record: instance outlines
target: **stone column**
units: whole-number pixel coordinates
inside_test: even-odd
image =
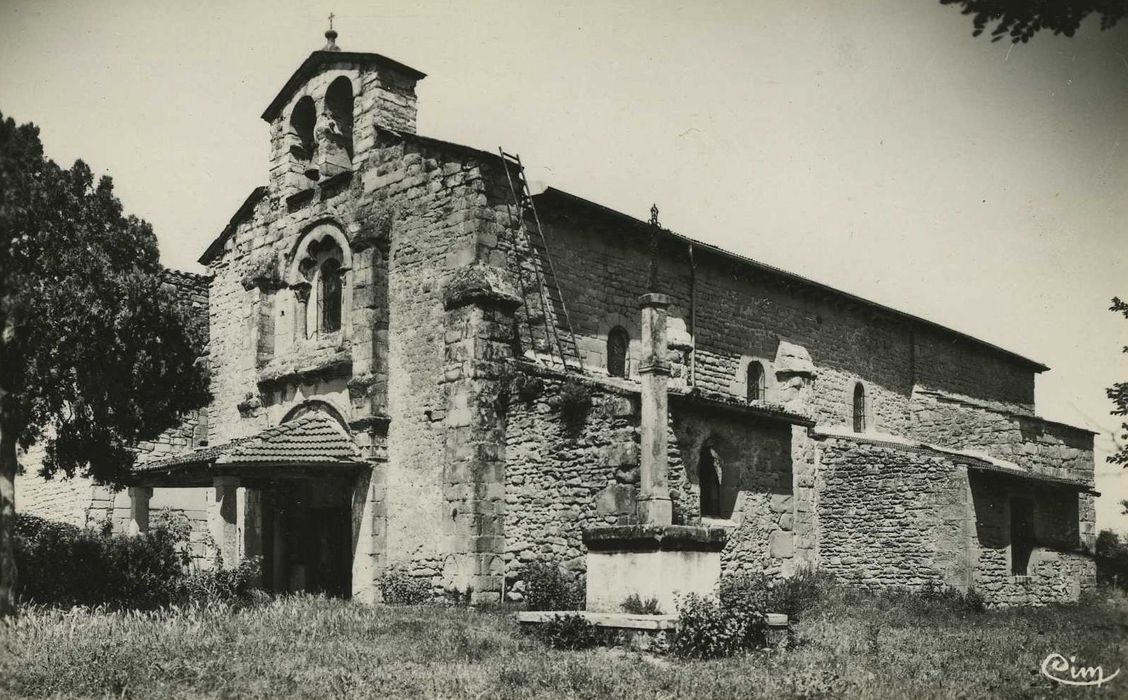
[[[501,602],[504,591],[505,447],[505,397],[508,389],[504,370],[511,351],[512,316],[520,301],[497,269],[476,264],[457,270],[444,293],[446,345],[444,375],[447,406],[445,422],[444,481],[446,555],[442,572],[443,584],[450,592],[468,596],[471,604]]]
[[[239,559],[250,559],[263,556],[262,501],[262,493],[260,489],[246,488],[237,489],[238,504],[237,521],[242,531],[237,539],[239,546]],[[262,583],[262,573],[260,569],[258,578],[251,583],[256,587],[260,587]]]
[[[659,293],[650,293],[640,296],[642,356],[639,371],[641,379],[640,458],[640,492],[638,502],[639,521],[644,524],[667,525],[672,524],[672,508],[667,479],[667,387],[670,371],[667,355],[667,311],[669,304],[669,296]]]
[[[217,476],[213,478],[215,498],[210,515],[210,528],[211,534],[219,550],[220,560],[224,568],[235,568],[239,562],[239,537],[237,495],[239,481],[237,477]]]
[[[130,510],[129,535],[135,535],[143,534],[149,531],[149,504],[152,493],[152,487],[130,487],[128,491],[130,502]]]

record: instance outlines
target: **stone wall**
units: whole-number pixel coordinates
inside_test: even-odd
[[[988,404],[957,396],[919,389],[914,395],[912,405],[912,420],[908,434],[934,444],[961,449],[980,450],[994,457],[1012,462],[1037,474],[1076,481],[1087,484],[1093,484],[1093,432],[1020,413],[998,409]]]
[[[509,585],[519,597],[523,587],[517,582],[522,567],[533,561],[558,561],[574,572],[583,572],[585,548],[580,537],[583,527],[637,523],[636,506],[639,476],[638,427],[638,390],[577,379],[571,381],[591,392],[591,406],[584,416],[566,420],[560,392],[566,380],[560,373],[522,368],[510,394],[505,441],[505,569]]]
[[[522,567],[533,561],[557,561],[573,572],[583,573],[585,549],[580,536],[584,527],[636,524],[639,472],[639,397],[637,385],[609,380],[571,378],[591,391],[592,405],[584,420],[570,423],[562,414],[562,388],[567,379],[559,373],[519,363],[507,413],[505,485],[506,489],[505,554],[506,575],[517,599],[523,587],[519,580]],[[719,455],[736,492],[736,509],[729,521],[711,521],[732,531],[722,559],[725,570],[764,570],[770,574],[789,573],[800,563],[814,563],[814,452],[804,428],[766,418],[747,416],[741,408],[674,396],[668,422],[668,480],[675,524],[700,523],[698,460],[706,440]]]
[[[1030,605],[1076,601],[1080,592],[1095,584],[1095,563],[1082,542],[1078,513],[1092,497],[1071,490],[1001,477],[997,475],[972,473],[969,478],[975,522],[975,536],[972,549],[974,564],[973,587],[992,603],[1002,605]],[[1025,576],[1012,575],[1012,534],[1010,530],[1010,504],[1013,498],[1030,499],[1034,510],[1034,547]]]
[[[966,471],[940,455],[843,438],[822,438],[821,446],[818,506],[819,567],[848,583],[871,587],[899,587],[918,589],[928,584],[968,588],[970,573],[966,556],[971,534],[967,532]]]
[[[1031,605],[1075,601],[1081,591],[1095,582],[1093,562],[1081,540],[1080,517],[1090,498],[1071,488],[978,469],[948,455],[929,450],[852,438],[820,437],[821,453],[818,504],[818,549],[820,567],[845,581],[865,586],[919,589],[927,585],[947,585],[963,590],[974,589],[991,605]],[[1012,575],[1012,540],[1009,505],[1014,498],[1030,499],[1034,504],[1033,535],[1035,546],[1026,576]]]
[[[901,434],[909,425],[909,400],[915,383],[995,401],[1028,413],[1033,411],[1033,366],[954,334],[944,333],[762,266],[744,264],[697,245],[690,262],[689,242],[664,235],[657,247],[659,290],[670,296],[671,342],[695,329],[694,381],[702,389],[744,396],[746,364],[760,360],[767,369],[767,400],[775,400],[777,351],[781,339],[807,348],[819,373],[811,403],[819,423],[849,425],[853,385],[860,380],[867,386],[877,431]],[[617,214],[599,214],[594,207],[564,203],[562,195],[537,197],[550,249],[557,251],[556,268],[588,368],[604,372],[607,331],[620,324],[632,335],[631,370],[637,370],[638,346],[635,300],[647,287],[650,249],[648,228]]]

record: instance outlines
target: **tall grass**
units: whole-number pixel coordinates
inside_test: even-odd
[[[942,597],[930,601],[899,594],[871,595],[843,590],[821,599],[798,623],[794,648],[706,662],[652,661],[622,650],[556,651],[520,633],[505,610],[481,611],[458,607],[374,607],[314,597],[283,598],[256,608],[237,609],[197,606],[146,612],[120,612],[83,608],[68,610],[26,608],[20,617],[0,624],[0,697],[297,697],[487,697],[492,698],[593,697],[768,697],[953,698],[957,697],[1124,696],[1128,678],[1118,678],[1100,692],[1054,685],[1037,672],[1042,659],[1053,651],[1128,674],[1128,605],[1123,597],[1106,598],[1083,605],[977,613]]]

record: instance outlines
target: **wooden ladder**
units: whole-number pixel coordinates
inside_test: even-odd
[[[511,219],[522,234],[518,236],[517,269],[529,332],[528,347],[536,349],[538,324],[543,323],[543,342],[550,357],[559,362],[562,369],[583,372],[583,366],[567,307],[564,301],[539,217],[529,189],[520,156],[509,154],[499,147],[499,152],[506,174],[512,198],[507,204]]]

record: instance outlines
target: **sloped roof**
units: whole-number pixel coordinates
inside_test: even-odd
[[[399,62],[379,54],[363,52],[329,51],[319,50],[311,53],[284,85],[261,116],[267,123],[273,120],[296,90],[311,77],[316,74],[320,67],[328,63],[350,63],[362,65],[373,65],[392,69],[401,73],[410,79],[417,81],[425,78],[426,74]]]
[[[667,229],[658,227],[657,232],[661,236],[687,244],[691,244],[697,252],[704,251],[792,283],[861,305],[920,326],[936,330],[1001,354],[1014,361],[1026,366],[1036,373],[1047,371],[1049,367],[1040,362],[949,327],[826,285],[787,271]],[[631,225],[648,234],[655,229],[652,225],[624,213],[550,186],[541,193],[533,196],[537,206],[547,210],[555,206],[571,206],[604,216],[609,219]]]
[[[137,465],[135,471],[141,473],[160,471],[182,466],[217,465],[251,465],[258,466],[328,464],[347,465],[361,462],[361,456],[357,446],[335,420],[323,414],[311,413],[254,435],[233,440],[223,445],[192,451]]]

